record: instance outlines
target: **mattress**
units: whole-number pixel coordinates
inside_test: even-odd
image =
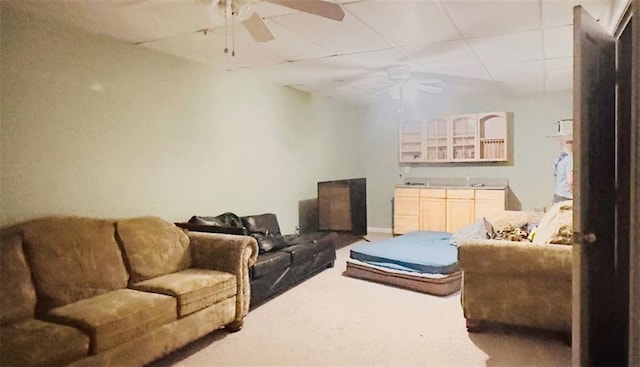
[[[417,231],[389,239],[358,245],[350,250],[350,258],[364,263],[373,265],[378,267],[409,272],[433,274],[450,274],[457,271],[457,247],[450,245],[451,233],[430,231]]]
[[[461,286],[462,271],[457,271],[450,274],[430,274],[399,270],[381,267],[351,259],[346,262],[346,269],[343,275],[351,277],[374,282],[428,294],[440,296],[446,296],[459,291]]]

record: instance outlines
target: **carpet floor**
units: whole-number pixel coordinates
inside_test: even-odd
[[[492,330],[477,334],[467,333],[460,303],[460,293],[439,297],[343,276],[351,244],[338,249],[336,267],[324,271],[251,311],[245,319],[244,328],[239,332],[230,334],[223,331],[217,331],[152,364],[153,367],[170,366],[567,366],[571,365],[571,350],[558,335],[506,328]],[[388,238],[389,234],[370,234],[366,238],[371,241]]]

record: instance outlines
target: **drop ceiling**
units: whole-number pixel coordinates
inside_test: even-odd
[[[411,77],[441,81],[445,93],[484,93],[489,88],[501,93],[527,95],[572,88],[572,7],[581,4],[591,14],[602,22],[612,18],[615,0],[468,0],[336,0],[346,13],[343,21],[339,22],[258,0],[251,1],[250,9],[260,15],[275,37],[272,42],[256,43],[243,26],[229,21],[226,27],[207,10],[207,0],[124,0],[22,1],[12,0],[5,4],[42,17],[59,21],[145,48],[206,64],[212,68],[269,80],[274,83],[346,101],[367,102],[373,96],[380,95],[394,83],[388,80],[386,70],[391,66],[401,65],[411,72]]]

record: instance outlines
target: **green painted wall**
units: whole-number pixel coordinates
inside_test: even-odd
[[[278,214],[283,233],[292,233],[298,224],[298,202],[315,198],[318,181],[363,175],[358,144],[360,129],[358,108],[224,72],[215,72],[205,66],[148,50],[108,38],[32,18],[2,8],[2,33],[1,152],[2,176],[0,193],[2,225],[49,214],[68,214],[107,217],[156,215],[171,221],[187,220],[191,215],[215,215],[228,211],[243,215],[273,212]]]

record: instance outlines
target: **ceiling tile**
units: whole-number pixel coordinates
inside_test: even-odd
[[[241,27],[236,29],[235,36],[235,47],[229,39],[227,45],[229,52],[224,54],[225,42],[224,30],[218,29],[212,30],[206,33],[198,32],[142,44],[140,46],[210,65],[222,69],[228,69],[249,66],[269,65],[284,62],[285,60],[272,53],[264,44],[256,43],[251,37],[247,31]],[[230,53],[235,49],[235,57]]]
[[[444,67],[451,68],[459,68],[463,67],[472,68],[483,67],[477,56],[465,41],[451,41],[422,45],[412,45],[404,46],[403,49],[417,61],[430,71]]]
[[[268,18],[275,17],[287,14],[296,13],[296,10],[266,1],[258,1],[251,4],[252,9],[256,11],[262,18]]]
[[[542,40],[541,31],[531,31],[527,32],[467,40],[485,65],[500,64],[516,62],[537,61],[543,59]]]
[[[491,78],[483,66],[472,66],[474,67],[466,66],[461,67],[451,66],[444,66],[432,67],[427,70],[433,73],[457,77],[473,79],[480,80],[490,80]]]
[[[398,49],[392,48],[383,50],[373,51],[358,53],[344,55],[344,57],[368,69],[385,69],[390,66],[395,65],[405,65],[409,66],[411,70],[417,70],[422,68],[411,58],[405,53]]]
[[[281,85],[289,85],[312,84],[336,80],[349,79],[368,72],[369,71],[340,56],[333,56],[325,58],[292,62],[287,62],[273,65],[251,68],[254,70],[236,70],[242,72],[247,72],[261,78],[270,80]]]
[[[527,81],[521,81],[514,83],[505,82],[500,85],[500,90],[505,94],[509,96],[523,96],[542,93],[545,91],[545,84],[543,80],[529,80]]]
[[[536,62],[514,63],[510,64],[492,65],[487,66],[489,73],[494,80],[502,82],[516,82],[534,80],[544,80],[545,65],[543,61],[534,61]]]
[[[293,32],[297,33],[321,47],[331,51],[335,54],[341,54],[382,49],[388,48],[392,45],[356,18],[347,14],[342,22],[335,21],[321,17],[299,12],[278,17],[272,19],[283,27]]]
[[[360,19],[396,45],[400,46],[415,43],[437,42],[447,40],[459,39],[460,35],[447,16],[434,1],[363,1],[344,5],[347,11]]]
[[[320,83],[300,85],[291,86],[297,89],[299,89],[317,93],[326,96],[348,98],[355,96],[369,96],[380,92],[388,88],[391,84],[387,81],[383,84],[378,83],[376,84],[355,84],[350,80],[346,80],[344,81],[333,81]],[[365,82],[374,79],[362,79],[362,82],[367,83]]]
[[[292,61],[324,57],[333,55],[331,51],[324,49],[316,44],[294,33],[283,27],[274,21],[269,19],[264,19],[265,23],[274,35],[275,39],[263,44],[277,55],[288,61]]]
[[[568,75],[571,76],[573,75],[573,58],[560,58],[558,59],[549,59],[545,60],[545,75],[547,78],[556,77],[564,77]]]
[[[569,25],[570,26],[564,26],[544,29],[543,32],[544,52],[546,58],[555,58],[572,57],[573,53],[573,26]]]
[[[597,19],[601,19],[606,18],[610,10],[611,4],[611,0],[565,0],[561,1],[555,0],[541,0],[542,18],[542,27],[553,27],[573,24],[573,7],[577,5],[582,5],[591,15]]]
[[[545,78],[545,90],[549,91],[566,90],[571,90],[573,87],[573,78],[572,74],[570,75],[561,76],[549,78]]]
[[[442,1],[441,4],[461,32],[463,36],[469,38],[526,31],[536,29],[540,27],[540,15],[539,0],[528,0],[506,1],[502,0],[486,1],[469,0],[467,1]]]

